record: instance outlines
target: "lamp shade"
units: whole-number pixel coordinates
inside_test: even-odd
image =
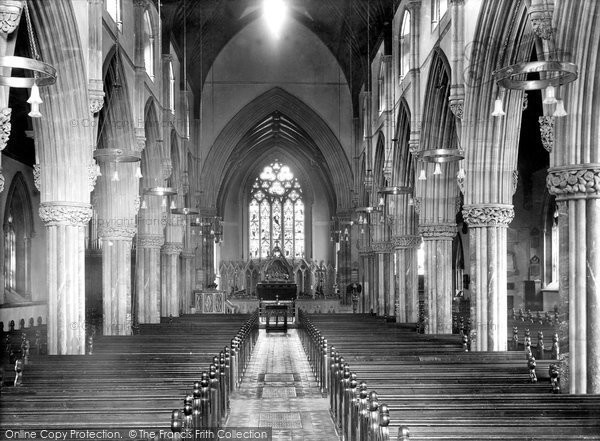
[[[494,109],[491,116],[496,117],[504,116],[505,114],[504,109],[503,111],[502,101],[499,97],[495,100]]]

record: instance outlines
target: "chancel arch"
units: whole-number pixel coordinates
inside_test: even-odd
[[[204,190],[202,205],[207,208],[216,207],[218,197],[223,176],[227,175],[234,149],[239,146],[246,134],[261,123],[269,115],[276,111],[283,113],[299,127],[309,134],[314,146],[324,160],[324,165],[329,170],[336,209],[350,208],[351,204],[351,198],[347,189],[352,187],[352,173],[349,161],[338,139],[320,116],[306,104],[281,88],[273,88],[251,102],[232,118],[216,139],[208,154],[202,170],[202,182]]]

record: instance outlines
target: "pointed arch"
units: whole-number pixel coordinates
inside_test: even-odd
[[[7,196],[4,213],[4,272],[5,290],[8,294],[6,298],[8,302],[31,299],[31,284],[30,280],[31,268],[31,239],[34,234],[33,211],[28,187],[21,172],[17,172],[12,180]]]
[[[217,137],[207,156],[202,169],[202,181],[201,185],[204,190],[202,205],[209,209],[215,210],[220,188],[223,182],[223,177],[231,163],[233,151],[247,132],[257,125],[266,116],[277,110],[284,113],[310,134],[326,161],[326,165],[330,172],[333,185],[337,209],[349,208],[351,204],[350,190],[353,182],[350,163],[340,142],[329,127],[315,111],[296,97],[280,88],[273,88],[248,104],[233,117]]]

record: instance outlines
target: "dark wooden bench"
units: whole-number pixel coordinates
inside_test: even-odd
[[[529,356],[524,351],[492,352],[467,352],[456,336],[423,336],[410,331],[410,327],[397,328],[376,318],[352,315],[307,315],[301,312],[301,338],[322,390],[329,394],[333,419],[347,440],[364,439],[388,440],[429,439],[600,439],[600,397],[553,394],[550,379],[550,366],[556,364],[557,360],[537,360],[537,382],[532,382]],[[556,386],[557,371],[552,374]]]

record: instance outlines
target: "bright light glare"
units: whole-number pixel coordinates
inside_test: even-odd
[[[287,12],[287,6],[283,0],[263,0],[263,15],[271,32],[275,38],[279,38]]]

